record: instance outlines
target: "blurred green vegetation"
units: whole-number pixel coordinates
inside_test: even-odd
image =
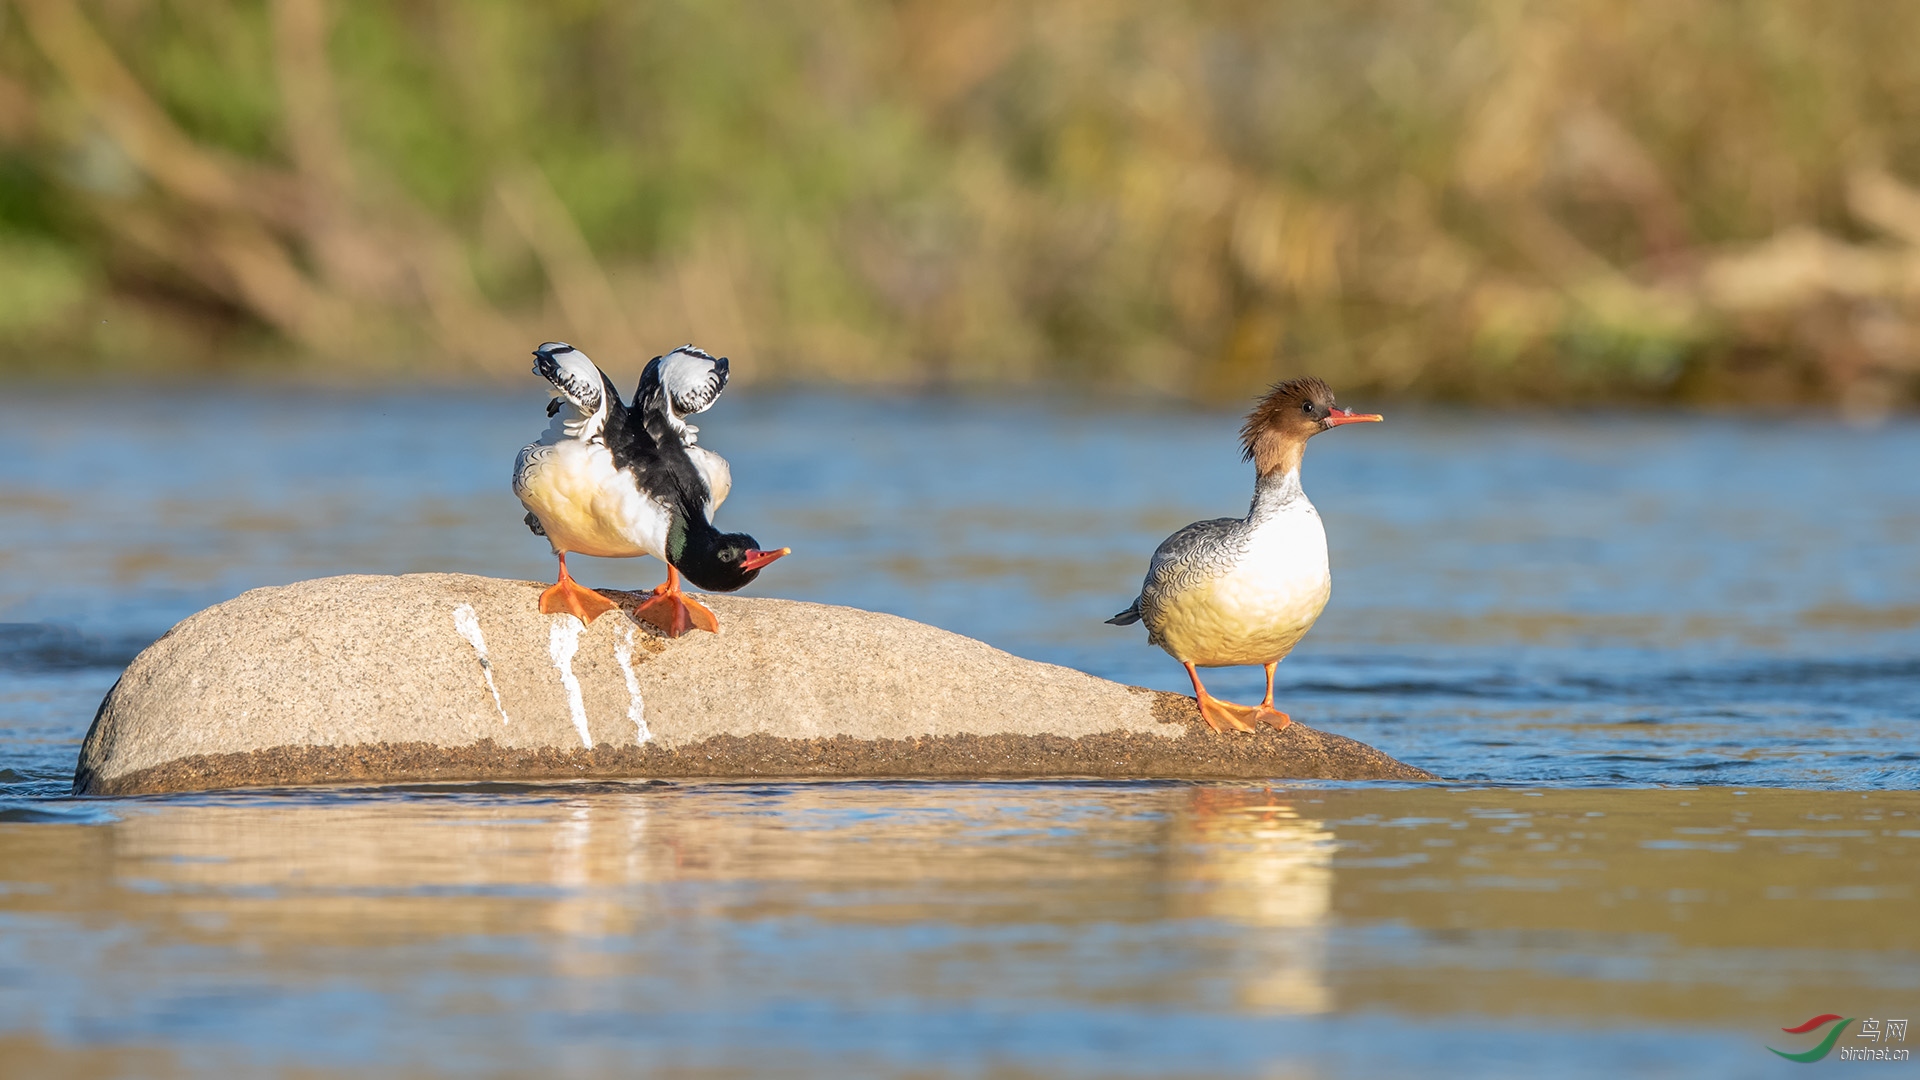
[[[1327,2],[824,0],[806,3],[439,0],[0,0],[0,368],[23,372],[273,367],[346,376],[521,371],[532,343],[562,337],[619,366],[689,339],[735,357],[744,378],[993,383],[1056,379],[1204,397],[1239,395],[1282,373],[1318,372],[1346,391],[1471,398],[1829,401],[1868,411],[1913,403],[1920,385],[1920,157],[1920,6],[1863,0]]]

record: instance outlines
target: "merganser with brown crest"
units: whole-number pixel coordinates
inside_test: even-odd
[[[667,563],[667,580],[633,614],[675,637],[695,627],[717,632],[713,611],[684,595],[679,576],[708,591],[734,591],[754,580],[760,569],[791,550],[763,551],[749,534],[718,532],[711,519],[731,489],[730,469],[722,457],[696,445],[697,429],[683,419],[708,409],[726,386],[729,362],[688,345],[649,361],[629,409],[610,380],[584,353],[563,342],[547,342],[534,351],[534,372],[553,384],[555,396],[546,410],[552,422],[540,440],[522,449],[516,463],[512,487],[527,510],[526,523],[533,532],[546,537],[559,561],[559,582],[541,594],[542,613],[572,613],[586,623],[618,606],[612,601],[572,580],[565,561],[570,552],[602,557],[654,556]]]
[[[1248,416],[1241,432],[1246,459],[1255,462],[1258,479],[1248,516],[1195,522],[1169,536],[1154,553],[1141,592],[1129,608],[1107,621],[1120,626],[1145,621],[1151,644],[1158,645],[1183,664],[1191,678],[1201,715],[1216,731],[1254,731],[1259,721],[1283,730],[1292,720],[1273,706],[1274,669],[1310,629],[1329,601],[1331,583],[1325,534],[1321,519],[1300,485],[1300,468],[1306,443],[1313,435],[1343,424],[1382,421],[1381,415],[1353,413],[1335,406],[1333,393],[1321,379],[1308,377],[1276,384]],[[1266,673],[1266,699],[1253,708],[1226,702],[1207,694],[1196,668],[1262,664]]]

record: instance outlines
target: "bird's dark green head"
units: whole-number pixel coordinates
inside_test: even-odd
[[[753,581],[763,567],[790,553],[791,549],[761,550],[752,536],[741,533],[721,533],[711,527],[689,526],[683,517],[677,516],[670,527],[667,546],[669,561],[694,585],[704,590],[722,592],[734,591]]]

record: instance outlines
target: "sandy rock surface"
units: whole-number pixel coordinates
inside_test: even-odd
[[[617,612],[584,627],[573,617],[538,613],[539,584],[452,574],[331,577],[249,592],[186,619],[136,658],[106,698],[84,743],[75,779],[76,793],[119,794],[334,782],[678,776],[1097,776],[1120,777],[1418,779],[1428,776],[1362,744],[1295,724],[1285,732],[1221,736],[1204,727],[1190,698],[1115,684],[1071,669],[1020,659],[974,640],[898,617],[835,606],[734,596],[704,596],[722,628],[670,640]],[[642,595],[606,592],[629,609]]]

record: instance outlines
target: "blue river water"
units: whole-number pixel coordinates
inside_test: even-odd
[[[379,391],[148,387],[74,392],[9,386],[0,398],[0,1057],[8,1075],[1363,1075],[1411,1073],[1754,1075],[1795,1068],[1765,1051],[1812,1045],[1781,1029],[1822,1013],[1904,1019],[1920,996],[1920,504],[1920,422],[1853,429],[1821,415],[1543,414],[1425,406],[1313,440],[1303,478],[1329,530],[1335,585],[1328,613],[1279,672],[1278,702],[1302,722],[1360,739],[1449,780],[1429,786],[1028,783],[445,785],[98,800],[66,797],[79,739],[121,666],[180,617],[249,588],[333,573],[451,570],[549,580],[553,562],[506,487],[514,452],[543,427],[542,394],[436,388]],[[730,394],[700,425],[736,476],[721,524],[796,550],[748,591],[887,610],[1120,681],[1185,691],[1184,672],[1133,628],[1102,623],[1132,599],[1154,544],[1186,521],[1243,512],[1251,489],[1230,413],[1140,403],[813,392]],[[587,584],[651,586],[658,564],[576,559]],[[1256,700],[1259,671],[1214,672],[1217,694]]]

